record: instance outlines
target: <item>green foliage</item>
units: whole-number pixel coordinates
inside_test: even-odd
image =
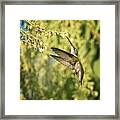
[[[27,21],[22,20],[22,26],[24,21],[26,26],[21,27],[20,30],[21,37],[20,38],[21,43],[20,44],[21,53],[20,54],[20,62],[21,60],[20,69],[20,81],[21,99],[32,100],[74,100],[96,100],[100,99],[100,21],[96,20],[25,20]],[[67,36],[76,47],[78,50],[78,56],[83,66],[85,73],[83,79],[83,85],[81,86],[78,78],[71,69],[69,69],[65,66],[53,59],[50,55],[52,52],[50,47],[56,47],[64,50],[70,52],[70,45],[64,36]],[[22,29],[26,28],[27,30]]]

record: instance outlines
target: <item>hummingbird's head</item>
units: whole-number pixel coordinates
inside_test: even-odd
[[[77,49],[72,46],[71,47],[71,54],[76,55],[74,56],[78,56],[78,52]]]
[[[75,55],[78,56],[78,52],[76,48],[75,49]]]

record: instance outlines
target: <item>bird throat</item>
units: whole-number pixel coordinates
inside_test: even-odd
[[[75,67],[74,68],[77,75],[81,70],[80,66],[80,62],[79,61],[75,63]]]

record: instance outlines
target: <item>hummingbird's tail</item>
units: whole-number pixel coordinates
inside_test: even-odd
[[[82,87],[83,82],[84,70],[80,71],[82,72],[80,78],[80,82]]]

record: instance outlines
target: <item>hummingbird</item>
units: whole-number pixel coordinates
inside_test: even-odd
[[[61,49],[53,47],[51,48],[54,53],[58,55],[50,55],[59,62],[71,69],[75,71],[75,73],[79,78],[81,84],[82,86],[82,82],[84,74],[84,70],[82,65],[79,59],[78,58],[78,51],[77,50],[73,45],[69,38],[66,36],[66,37],[69,42],[71,46],[71,53],[65,51]]]

